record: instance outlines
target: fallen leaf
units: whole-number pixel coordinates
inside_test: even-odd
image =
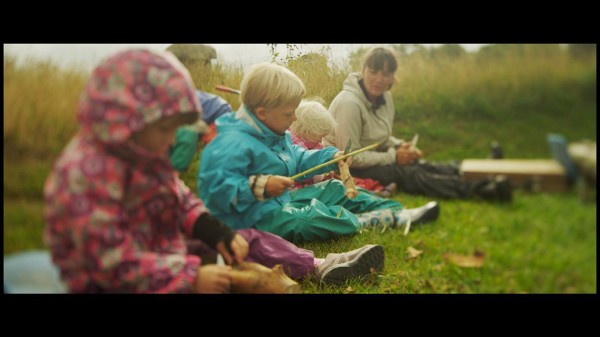
[[[483,252],[476,251],[473,256],[468,256],[451,253],[442,254],[442,258],[447,260],[451,263],[461,267],[470,268],[481,268],[484,263],[484,256]]]
[[[352,294],[356,292],[356,290],[350,286],[344,290],[344,294]]]
[[[418,250],[412,247],[408,247],[407,250],[407,252],[409,256],[409,258],[415,258],[422,254],[424,252],[420,250]]]
[[[426,245],[425,244],[423,240],[419,240],[414,246],[419,249],[424,249]]]
[[[440,264],[435,265],[433,268],[434,270],[439,271],[443,268],[443,264],[440,263]]]

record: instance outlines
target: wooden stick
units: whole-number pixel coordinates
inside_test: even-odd
[[[236,89],[231,88],[226,86],[220,85],[216,85],[215,88],[216,89],[220,91],[226,92],[228,93],[241,94],[241,91]]]
[[[319,169],[337,162],[344,159],[365,151],[376,148],[379,144],[380,143],[375,143],[373,144],[347,154],[331,160],[322,164],[316,166],[310,169],[306,170],[291,177],[290,178],[294,180],[300,177]]]
[[[349,171],[349,167],[345,161],[339,161],[338,164],[340,171],[341,179],[345,187],[345,194],[348,198],[353,199],[358,195],[355,184],[354,180]]]
[[[231,292],[236,293],[265,294],[302,293],[300,285],[285,274],[280,264],[276,265],[271,269],[257,263],[249,262],[244,262],[231,270]]]

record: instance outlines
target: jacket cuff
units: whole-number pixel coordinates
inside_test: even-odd
[[[396,164],[396,149],[392,147],[393,148],[389,148],[387,152],[388,156],[386,161],[390,161],[385,164],[387,165],[392,164]]]
[[[208,213],[203,213],[195,222],[193,230],[193,238],[198,239],[207,244],[210,248],[215,249],[217,244],[222,241],[230,252],[231,250],[230,244],[236,233],[215,217]]]
[[[249,177],[249,181],[250,189],[257,200],[261,201],[265,200],[265,191],[267,180],[272,176],[270,175],[254,175]]]

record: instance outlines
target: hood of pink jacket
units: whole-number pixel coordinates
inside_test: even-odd
[[[81,95],[77,110],[77,116],[83,132],[106,144],[123,144],[133,133],[144,129],[147,125],[167,116],[184,113],[201,113],[201,106],[196,96],[194,86],[188,71],[169,52],[154,52],[147,50],[131,50],[114,55],[106,59],[94,70]]]

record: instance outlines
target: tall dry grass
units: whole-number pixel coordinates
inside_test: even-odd
[[[28,60],[19,65],[16,58],[10,55],[4,55],[4,153],[9,158],[39,158],[50,159],[56,157],[61,150],[78,130],[76,118],[76,108],[79,96],[90,73],[76,68],[64,69],[49,61]],[[238,87],[243,74],[241,66],[218,64],[212,67],[197,65],[190,66],[190,72],[198,89],[218,94],[230,102],[234,109],[240,105],[237,95],[219,92],[214,89],[214,85],[221,84],[233,87]]]
[[[196,88],[200,90],[216,94],[221,96],[231,104],[234,109],[237,109],[240,103],[239,98],[237,94],[226,93],[215,90],[215,85],[224,85],[238,90],[243,76],[243,69],[241,65],[235,64],[226,64],[218,63],[214,65],[197,63],[193,63],[191,64],[185,64],[189,71],[193,79]]]
[[[78,98],[88,74],[78,69],[72,69],[64,70],[49,61],[30,61],[19,67],[14,56],[5,55],[4,62],[4,150],[6,154],[17,156],[26,155],[46,158],[55,156],[65,144],[70,137],[75,134],[77,127],[75,111]]]
[[[485,49],[476,54],[466,53],[459,57],[434,57],[430,54],[417,53],[400,58],[396,84],[392,90],[396,99],[396,111],[408,118],[432,118],[442,116],[454,118],[488,118],[492,119],[518,117],[513,113],[520,113],[522,108],[547,109],[538,113],[568,113],[569,104],[575,104],[574,100],[584,99],[595,103],[596,69],[595,60],[579,61],[557,45],[502,45],[497,53],[486,53]]]
[[[349,72],[347,68],[341,65],[333,64],[329,64],[327,56],[324,52],[322,53],[310,53],[288,61],[286,65],[290,70],[297,74],[300,79],[304,82],[307,92],[306,97],[320,97],[328,104],[332,101],[335,96],[341,91],[343,83]]]
[[[445,119],[486,119],[497,121],[503,118],[517,118],[525,111],[542,115],[568,113],[578,118],[580,102],[595,107],[596,93],[596,58],[577,58],[555,45],[506,45],[492,46],[477,53],[464,53],[456,55],[422,52],[400,55],[396,86],[392,88],[399,122],[408,124]],[[14,57],[5,54],[4,63],[4,150],[8,154],[54,157],[76,131],[75,111],[78,97],[89,73],[76,69],[62,69],[48,61],[30,61],[19,67]],[[365,51],[354,52],[346,65],[330,64],[327,51],[288,58],[283,63],[305,82],[308,97],[319,95],[328,105],[342,88],[342,84],[348,73],[357,70],[358,59]],[[240,104],[238,95],[219,92],[213,88],[218,83],[238,89],[243,75],[243,66],[218,63],[214,65],[187,65],[198,89],[222,95],[236,109]]]

